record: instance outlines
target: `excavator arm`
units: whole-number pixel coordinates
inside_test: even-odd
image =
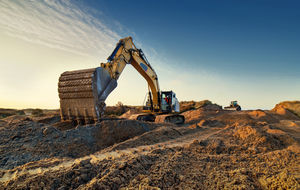
[[[127,37],[120,40],[112,54],[108,58],[108,63],[102,63],[101,66],[109,72],[111,77],[116,80],[118,79],[126,65],[126,64],[130,64],[144,77],[148,84],[150,88],[151,92],[153,111],[160,111],[160,92],[157,74],[156,73],[147,60],[141,49],[137,49],[133,42],[131,37]]]
[[[58,89],[60,100],[61,116],[62,120],[69,120],[87,123],[93,122],[100,119],[104,112],[105,106],[104,102],[109,94],[116,88],[118,79],[127,64],[131,64],[146,80],[151,91],[151,103],[152,101],[151,111],[159,112],[161,108],[160,90],[157,75],[149,63],[141,50],[136,48],[130,36],[122,39],[117,43],[116,47],[108,59],[107,63],[101,63],[101,67],[90,69],[64,72],[59,78]]]

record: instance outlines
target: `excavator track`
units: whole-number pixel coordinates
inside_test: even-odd
[[[141,113],[137,114],[133,114],[127,119],[131,120],[135,120],[149,122],[154,122],[156,117],[154,114],[148,113]]]
[[[155,119],[155,122],[158,123],[168,123],[179,124],[183,124],[185,121],[185,117],[183,115],[177,114],[164,114],[160,115],[157,115]]]
[[[177,114],[167,114],[155,115],[151,113],[146,113],[142,114],[135,114],[131,115],[129,119],[134,120],[144,121],[147,122],[164,123],[182,124],[185,122],[185,118],[183,115]]]

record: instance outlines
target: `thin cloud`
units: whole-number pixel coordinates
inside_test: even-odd
[[[9,35],[34,43],[36,43],[74,53],[96,57],[107,57],[114,47],[116,43],[120,38],[119,34],[111,29],[100,20],[87,12],[88,9],[73,3],[67,0],[55,0],[33,1],[0,1],[0,30]]]

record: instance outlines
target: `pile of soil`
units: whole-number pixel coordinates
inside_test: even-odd
[[[206,119],[210,117],[216,116],[223,113],[225,111],[221,109],[223,108],[215,104],[209,104],[204,106],[203,106],[197,109],[190,110],[182,113],[185,117],[185,121],[188,123],[196,122],[201,120],[202,119]]]
[[[272,111],[274,111],[280,114],[287,114],[286,112],[290,112],[297,115],[299,118],[300,116],[300,101],[285,101],[283,102],[282,102],[278,104],[277,103],[275,107],[274,107]],[[291,113],[287,113],[289,114]]]
[[[0,131],[1,155],[0,187],[10,189],[44,188],[49,189],[281,189],[299,189],[300,178],[299,173],[300,157],[300,118],[294,115],[280,114],[274,111],[260,110],[235,112],[222,110],[215,107],[203,107],[182,113],[188,118],[188,122],[182,125],[148,123],[126,120],[120,120],[104,121],[95,125],[81,126],[64,130],[56,128],[57,124],[48,124],[24,118],[16,122],[2,121]]]
[[[131,109],[129,110],[120,116],[119,118],[126,119],[130,119],[132,115],[141,113],[141,111],[136,109]]]
[[[77,126],[75,129],[72,125],[72,129],[61,131],[53,125],[36,122],[29,118],[17,116],[13,118],[6,118],[5,123],[0,129],[0,144],[1,148],[0,153],[0,168],[9,169],[31,162],[53,157],[63,157],[78,158],[90,154],[119,142],[121,142],[133,137],[144,133],[157,127],[156,125],[151,125],[147,123],[129,120],[119,120],[103,121],[94,125]],[[56,119],[50,117],[47,119],[42,119],[43,122],[47,121],[51,123]]]

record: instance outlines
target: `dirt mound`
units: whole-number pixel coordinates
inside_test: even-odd
[[[10,109],[6,109],[0,108],[0,119],[5,118],[9,116],[18,115],[25,115],[25,112],[22,110]]]
[[[0,168],[9,169],[24,164],[28,162],[35,161],[51,157],[68,157],[75,158],[90,154],[97,151],[114,144],[142,134],[155,128],[157,126],[151,124],[142,122],[125,120],[105,121],[95,125],[79,126],[73,129],[61,131],[52,126],[22,119],[15,123],[10,122],[10,124],[0,129],[1,147],[0,154]],[[9,117],[7,120],[10,121]]]
[[[292,137],[287,133],[283,131],[279,128],[272,126],[267,126],[263,127],[259,126],[241,125],[236,125],[234,126],[226,127],[213,136],[200,142],[196,141],[191,144],[192,146],[197,145],[201,147],[200,151],[204,153],[214,153],[218,154],[225,153],[229,154],[236,153],[259,153],[283,149],[295,144],[299,143],[296,139]]]
[[[60,116],[55,114],[56,115],[48,115],[40,117],[35,117],[32,119],[33,121],[45,124],[50,124],[50,125],[54,124],[59,123],[61,119]]]
[[[218,104],[213,104],[211,101],[207,100],[204,100],[200,101],[181,101],[180,104],[180,108],[181,112],[183,112],[187,111],[201,108],[206,107],[212,105],[210,106],[219,107],[217,108],[222,109],[222,106],[216,105]]]
[[[298,156],[299,152],[292,151],[291,146],[299,147],[293,138],[290,142],[284,140],[288,136],[279,137],[288,133],[269,133],[270,128],[255,126],[241,126],[237,125],[214,130],[197,131],[187,138],[193,142],[179,143],[155,144],[141,148],[139,143],[132,145],[134,141],[144,140],[146,142],[151,141],[146,137],[159,136],[170,130],[170,128],[158,128],[143,134],[143,138],[136,137],[127,140],[131,147],[124,150],[125,146],[116,146],[112,149],[106,150],[75,160],[46,160],[30,163],[1,174],[3,182],[8,189],[42,187],[55,189],[59,188],[84,189],[171,189],[175,188],[184,189],[261,189],[278,188],[295,189],[299,188],[299,180],[296,169],[299,163]],[[184,137],[184,133],[179,134],[175,132],[168,137]],[[174,128],[179,131],[185,128]],[[273,127],[273,131],[281,129]]]
[[[217,120],[212,120],[208,119],[206,120],[201,120],[198,124],[198,126],[202,126],[217,127],[215,126],[223,127],[224,125],[225,124]]]
[[[281,103],[276,105],[272,110],[272,111],[281,116],[285,117],[287,119],[292,119],[299,120],[300,118],[300,102],[296,104],[296,103],[294,104],[290,102],[288,103]]]
[[[284,108],[297,115],[300,117],[300,101],[286,101],[282,102],[276,105],[273,109],[273,111],[277,111],[278,110],[280,114],[280,110],[281,112],[283,107]]]
[[[257,122],[254,118],[249,115],[246,111],[241,112],[231,111],[226,111],[221,114],[216,116],[214,119],[224,123],[224,124],[229,125],[249,125],[255,125]]]
[[[181,101],[180,104],[180,108],[182,112],[188,111],[189,110],[196,109],[212,104],[212,102],[208,100],[203,100],[201,101]]]
[[[248,113],[249,115],[255,118],[260,118],[268,116],[267,115],[264,111],[260,110],[254,110],[256,111],[252,111]]]
[[[7,121],[3,120],[0,119],[0,127],[7,125]]]
[[[119,118],[130,119],[130,118],[132,115],[140,113],[140,111],[136,109],[131,109],[129,110],[120,116]]]
[[[15,115],[7,117],[1,120],[5,121],[8,125],[11,125],[19,123],[26,121],[31,121],[33,120],[29,117],[22,115]]]
[[[242,146],[247,147],[251,149],[254,149],[259,152],[273,151],[275,150],[287,148],[289,146],[295,143],[297,143],[297,141],[291,137],[286,133],[278,128],[271,126],[259,127],[261,126],[236,126],[234,130],[233,136],[238,137],[238,141]]]
[[[187,111],[182,113],[182,115],[184,115],[186,123],[194,122],[198,122],[202,119],[205,119],[214,116],[218,115],[222,112],[222,108],[220,106],[213,104],[209,104],[207,105],[202,107],[194,110]]]
[[[275,123],[279,122],[279,118],[278,120],[276,116],[274,116],[274,115],[262,110],[253,110],[255,111],[250,111],[248,114],[254,119],[257,121],[265,122],[270,123]]]
[[[132,120],[117,120],[115,121],[105,121],[101,122],[99,127],[98,128],[97,127],[95,132],[93,132],[95,137],[97,146],[101,147],[101,148],[113,145],[113,144],[125,141],[126,140],[142,134],[149,131],[154,129],[155,128],[159,126],[154,124],[149,123],[136,121]],[[96,127],[98,126],[97,124]]]
[[[237,124],[242,125],[264,125],[278,123],[282,120],[299,120],[300,118],[299,118],[293,114],[288,112],[288,111],[283,115],[273,111],[253,110],[255,111],[244,111],[240,112],[230,111],[220,112],[214,119],[229,125]]]

